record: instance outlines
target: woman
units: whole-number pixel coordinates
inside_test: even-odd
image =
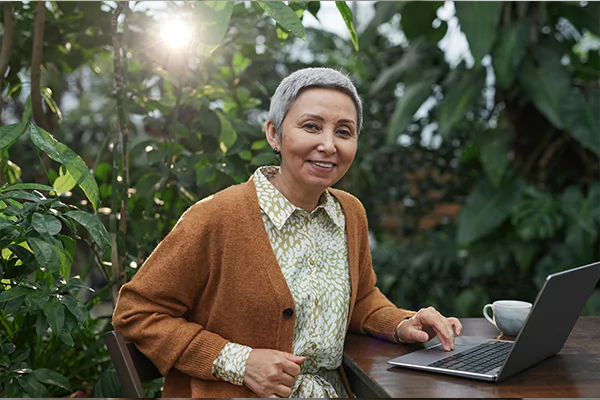
[[[330,188],[346,173],[356,154],[358,137],[362,123],[362,103],[351,81],[334,69],[316,68],[297,71],[282,81],[274,94],[266,127],[267,140],[282,162],[280,167],[260,167],[248,182],[228,188],[195,204],[186,211],[172,231],[158,246],[131,282],[123,286],[113,318],[114,327],[151,359],[165,377],[164,397],[349,397],[341,369],[344,339],[347,331],[373,335],[393,342],[424,342],[437,335],[446,350],[453,349],[455,331],[458,336],[463,328],[457,318],[445,318],[432,307],[415,312],[397,308],[379,292],[371,263],[366,214],[360,202],[350,194]]]

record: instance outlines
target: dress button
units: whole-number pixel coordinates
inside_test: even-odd
[[[294,312],[292,308],[286,308],[283,312],[284,319],[285,318],[289,318],[293,316]]]

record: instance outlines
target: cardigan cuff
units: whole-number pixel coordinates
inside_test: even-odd
[[[213,376],[212,369],[213,363],[221,351],[229,341],[214,333],[205,330],[201,330],[185,349],[175,363],[173,367],[186,374],[199,379],[210,380],[219,380]]]
[[[399,324],[404,320],[411,317],[416,314],[416,312],[392,307],[380,310],[366,321],[365,330],[373,335],[378,336],[396,344],[395,331]]]

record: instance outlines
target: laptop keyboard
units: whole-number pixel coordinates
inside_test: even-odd
[[[493,369],[501,366],[504,362],[513,344],[512,342],[506,342],[494,341],[492,342],[484,343],[470,349],[450,356],[430,364],[428,366],[453,370],[480,373],[484,373]]]

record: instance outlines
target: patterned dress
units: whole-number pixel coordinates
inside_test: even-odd
[[[279,171],[279,167],[267,166],[255,170],[254,180],[263,221],[272,247],[295,303],[296,315],[293,344],[293,354],[307,357],[301,368],[301,373],[292,389],[291,397],[302,398],[349,397],[341,381],[339,369],[342,362],[345,333],[348,317],[350,297],[350,284],[344,214],[338,201],[327,191],[321,196],[318,206],[310,213],[296,207],[275,188],[270,181]],[[213,376],[237,385],[242,385],[247,361],[252,348],[236,343],[227,343],[213,364]]]

